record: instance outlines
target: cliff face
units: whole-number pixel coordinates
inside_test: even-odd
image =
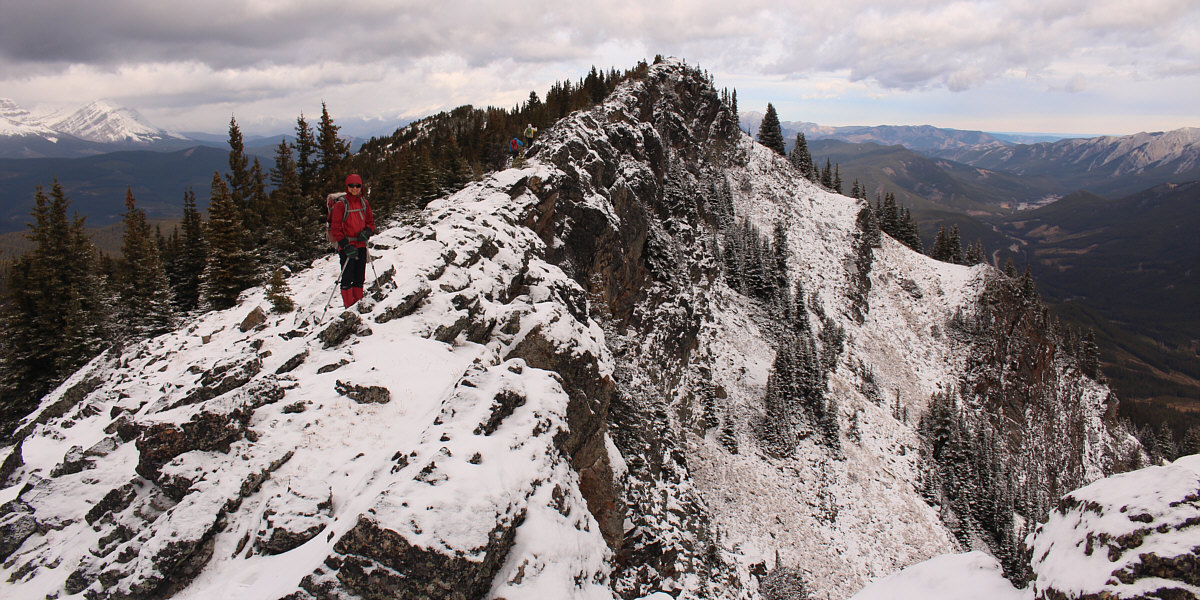
[[[1075,407],[1088,450],[1071,455],[1076,480],[1102,476],[1121,440],[1104,417],[1106,390],[1071,371],[1044,342],[1030,341],[1022,353],[987,354],[984,332],[1020,336],[984,310],[995,271],[937,263],[873,232],[864,203],[811,186],[782,159],[744,136],[704,73],[669,61],[619,88],[604,104],[560,121],[535,143],[526,166],[498,173],[428,207],[421,224],[393,226],[377,235],[368,298],[355,309],[320,318],[337,274],[330,258],[289,278],[299,311],[267,315],[263,290],[249,290],[236,308],[204,316],[179,331],[99,357],[50,395],[24,424],[1,469],[0,556],[7,585],[25,595],[81,594],[90,598],[209,597],[309,598],[636,598],[661,589],[685,598],[759,598],[763,583],[798,577],[819,595],[845,598],[872,579],[971,542],[950,524],[962,520],[949,502],[922,499],[920,417],[932,395],[954,389],[979,390],[962,403],[981,422],[1001,414],[1023,421],[1047,396],[1033,392],[1006,404],[1007,390],[1043,389],[1023,381],[1051,381],[1056,405]],[[773,361],[801,320],[822,365],[822,400],[795,419],[786,458],[765,450]],[[774,300],[752,299],[768,255],[777,266]],[[954,324],[983,312],[969,336]]]

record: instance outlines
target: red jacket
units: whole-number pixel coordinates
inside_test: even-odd
[[[356,247],[365,247],[367,243],[354,239],[365,228],[370,228],[372,236],[376,230],[374,218],[368,202],[360,195],[352,195],[348,192],[343,200],[333,203],[330,215],[330,239],[340,246],[340,241],[345,238],[352,245]]]

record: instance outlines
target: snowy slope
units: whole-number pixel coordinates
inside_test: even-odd
[[[800,181],[772,175],[781,168],[769,151],[744,140],[751,162],[745,180],[734,185],[734,190],[751,189],[751,194],[735,194],[735,208],[767,231],[776,219],[788,223],[794,277],[848,330],[849,349],[829,385],[846,420],[856,412],[863,432],[861,444],[847,444],[844,459],[834,458],[813,441],[807,441],[795,461],[773,461],[748,452],[735,455],[722,451],[714,432],[694,441],[697,461],[693,465],[695,480],[730,545],[742,548],[741,554],[799,564],[812,573],[815,590],[836,597],[849,595],[873,578],[957,548],[935,512],[916,494],[918,441],[912,428],[893,419],[889,405],[873,402],[858,391],[858,376],[848,366],[860,360],[871,366],[877,378],[888,391],[897,390],[915,416],[929,395],[956,378],[954,349],[928,335],[979,292],[981,270],[944,264],[910,252],[889,238],[875,262],[868,320],[860,326],[847,317],[849,285],[843,262],[851,249],[859,203]],[[728,393],[736,414],[759,414],[774,353],[772,335],[746,316],[755,314],[733,291],[712,299],[717,318],[704,343],[720,360],[713,377]],[[915,281],[929,293],[916,301],[898,285],[901,280]],[[741,434],[743,448],[755,446],[752,423],[748,419]],[[798,201],[769,202],[774,198]]]
[[[365,520],[393,527],[414,544],[477,561],[496,522],[508,522],[514,536],[491,593],[519,597],[606,598],[607,547],[578,490],[578,478],[555,443],[566,430],[568,399],[558,375],[528,366],[513,348],[535,339],[599,361],[595,367],[609,370],[596,326],[571,316],[556,297],[574,286],[557,268],[536,260],[538,238],[512,223],[529,202],[480,184],[430,210],[430,226],[420,230],[390,229],[376,237],[379,301],[362,308],[363,327],[329,348],[321,338],[325,326],[359,313],[346,313],[317,327],[309,321],[322,312],[337,274],[330,258],[289,281],[303,314],[270,315],[263,324],[244,333],[238,325],[252,308],[266,306],[262,289],[251,290],[237,308],[208,314],[186,328],[96,359],[48,398],[19,451],[23,463],[3,490],[0,505],[13,500],[38,528],[4,564],[6,597],[42,597],[62,590],[109,595],[161,593],[182,567],[173,546],[211,554],[202,572],[177,598],[276,598],[292,592]],[[151,429],[158,424],[212,423],[232,413],[243,429],[222,447],[180,453],[161,467],[154,486],[135,471],[146,464],[145,445],[113,433],[118,426]],[[471,298],[470,309],[499,329],[487,344],[470,343],[456,326],[468,313],[462,299]],[[206,400],[204,375],[214,373],[253,373],[248,383]],[[277,531],[303,531],[318,527],[321,533],[283,554],[268,549]],[[91,390],[61,418],[45,417],[57,401],[91,379]],[[342,383],[391,395],[385,404],[361,403],[337,391]],[[98,517],[93,511],[116,489],[132,496]],[[516,405],[488,416],[491,399],[514,398]],[[513,171],[496,176],[490,186],[531,174]],[[514,278],[525,281],[523,294],[511,297]],[[417,298],[421,308],[399,305]],[[67,469],[73,455],[83,463]]]

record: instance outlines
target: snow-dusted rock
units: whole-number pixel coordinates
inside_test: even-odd
[[[1092,599],[1182,599],[1200,597],[1200,455],[1191,455],[1164,466],[1154,466],[1100,480],[1065,496],[1050,516],[1029,538],[1034,578],[1031,587],[1037,600]]]

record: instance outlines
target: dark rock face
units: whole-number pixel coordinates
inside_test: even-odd
[[[651,70],[647,78],[626,88],[621,102],[571,117],[565,127],[547,133],[538,159],[554,164],[562,172],[542,181],[531,178],[523,183],[541,201],[523,222],[546,242],[546,256],[585,289],[583,299],[564,298],[564,304],[608,324],[608,345],[618,363],[613,378],[599,380],[582,357],[559,356],[534,333],[511,351],[533,366],[562,373],[565,388],[571,396],[571,439],[563,440],[580,478],[580,487],[611,548],[617,552],[613,589],[623,597],[638,597],[679,575],[678,564],[704,564],[711,533],[700,500],[683,491],[669,498],[640,491],[661,487],[676,491],[689,474],[668,416],[668,401],[693,360],[705,314],[703,291],[720,276],[720,258],[711,254],[704,230],[732,220],[732,206],[721,201],[726,169],[747,163],[735,117],[703,77],[681,65]],[[591,431],[608,431],[622,455],[648,458],[631,462],[629,477],[640,483],[622,490],[613,484],[605,451]],[[664,512],[668,504],[693,508],[689,542],[658,535],[661,527],[640,516]],[[642,388],[635,382],[656,381],[656,386]],[[634,525],[626,533],[626,514]],[[598,196],[608,203],[587,201]],[[653,359],[643,356],[652,347]]]
[[[199,380],[197,388],[182,399],[171,406],[179,406],[198,403],[211,399],[241,387],[245,385],[261,372],[262,362],[258,357],[251,358],[239,358],[220,363],[204,373]]]
[[[139,460],[136,472],[150,481],[157,479],[159,468],[175,457],[193,450],[216,450],[228,453],[229,445],[245,436],[245,424],[250,415],[243,411],[233,411],[225,414],[202,412],[195,415],[190,421],[178,426],[170,423],[153,424],[143,430],[136,443],[139,453]]]
[[[326,484],[321,490],[288,488],[285,493],[276,496],[269,500],[263,515],[263,528],[254,544],[258,552],[270,555],[281,554],[300,546],[323,531],[328,524],[332,507],[332,492]]]
[[[11,437],[14,442],[24,439],[36,425],[46,423],[51,420],[63,416],[70,409],[79,404],[85,397],[93,392],[103,383],[103,379],[93,376],[89,376],[68,388],[57,400],[24,422]]]
[[[22,543],[39,528],[32,509],[26,504],[18,500],[13,500],[0,507],[0,561],[7,559]]]
[[[344,556],[337,577],[348,590],[367,600],[384,600],[396,598],[428,598],[432,600],[472,600],[484,597],[513,544],[517,527],[524,521],[523,516],[518,515],[501,523],[489,534],[487,546],[474,550],[473,557],[450,556],[412,545],[402,536],[365,516],[335,544],[335,550]]]
[[[345,382],[338,380],[335,386],[337,393],[348,397],[361,404],[366,403],[375,403],[382,404],[390,402],[391,398],[391,394],[388,389],[380,386],[362,386]]]
[[[353,312],[345,311],[339,315],[337,319],[322,331],[318,336],[324,347],[329,348],[341,344],[358,331],[362,324],[361,317]]]

